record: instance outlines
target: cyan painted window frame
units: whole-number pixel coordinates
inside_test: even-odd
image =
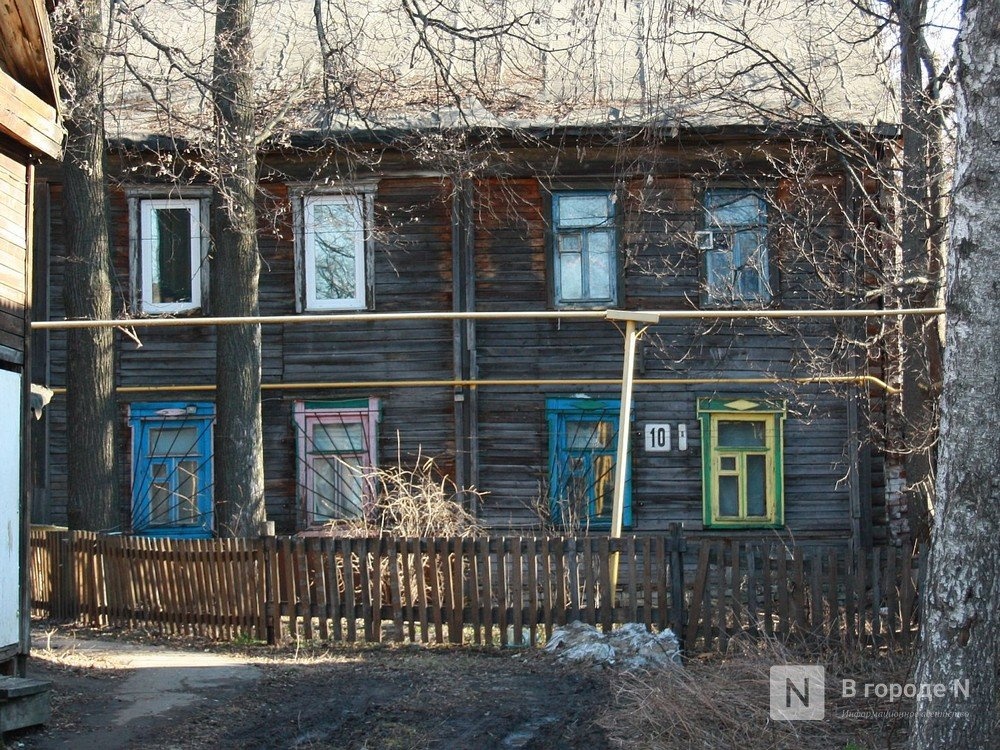
[[[612,476],[614,475],[619,423],[620,399],[608,399],[569,397],[559,397],[546,399],[546,417],[548,428],[549,468],[549,508],[551,521],[557,525],[565,525],[560,510],[560,493],[562,485],[561,467],[566,465],[564,458],[569,452],[566,444],[568,439],[567,422],[590,421],[594,422],[605,421],[613,422],[615,430],[611,448],[598,454],[612,456]],[[633,522],[632,503],[631,449],[626,464],[623,518],[623,527],[630,528]],[[597,497],[588,492],[588,517],[585,522],[586,528],[593,530],[610,530],[611,519],[593,519]]]
[[[153,402],[131,404],[129,411],[129,419],[132,430],[132,528],[135,535],[164,538],[212,538],[214,529],[213,478],[213,433],[215,406],[212,402]],[[151,518],[152,467],[157,463],[176,464],[185,457],[150,457],[150,430],[178,428],[197,426],[198,489],[196,503],[199,521],[195,524],[174,524],[152,525]],[[177,476],[172,470],[167,477]]]

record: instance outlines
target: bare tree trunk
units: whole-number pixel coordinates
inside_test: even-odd
[[[966,0],[959,44],[958,93],[958,149],[952,210],[947,293],[947,322],[937,503],[923,607],[923,632],[914,680],[916,684],[945,684],[943,696],[921,690],[912,732],[913,748],[962,748],[968,750],[1000,748],[1000,554],[996,553],[1000,527],[1000,447],[995,432],[1000,420],[1000,380],[996,374],[1000,355],[1000,296],[996,276],[1000,261],[1000,156],[995,135],[1000,131],[1000,70],[995,62],[1000,46],[1000,0]],[[953,687],[955,681],[968,681],[968,696]]]
[[[900,73],[903,134],[901,230],[902,262],[902,307],[928,307],[936,304],[940,280],[940,244],[943,234],[937,225],[941,174],[932,168],[939,166],[936,154],[940,134],[935,127],[944,127],[937,112],[938,102],[932,100],[924,86],[922,26],[927,13],[927,0],[901,0],[897,7],[900,30]],[[919,538],[926,538],[934,493],[934,447],[938,422],[936,408],[940,388],[941,345],[935,320],[910,316],[902,320],[903,393],[902,398],[904,445],[906,449],[907,501],[913,534]]]
[[[112,300],[108,208],[105,180],[105,143],[102,63],[105,41],[99,4],[94,0],[78,0],[64,8],[58,42],[60,49],[59,72],[72,99],[66,123],[67,137],[63,161],[67,259],[64,289],[67,318],[75,319],[109,319],[112,315]],[[114,333],[111,329],[73,330],[68,333],[68,360],[73,365],[67,369],[68,521],[72,529],[109,530],[121,528],[115,431],[117,416],[114,385]]]
[[[257,249],[255,195],[257,181],[255,133],[253,115],[253,64],[250,34],[254,3],[250,0],[220,0],[216,16],[214,78],[217,141],[216,150],[217,183],[212,202],[212,232],[215,246],[212,261],[212,285],[213,313],[222,316],[249,316],[258,314],[259,257]],[[265,517],[261,407],[260,398],[261,368],[261,326],[219,326],[216,363],[217,411],[214,458],[217,529],[224,536],[256,536]]]

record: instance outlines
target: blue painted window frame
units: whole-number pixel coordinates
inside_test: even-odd
[[[132,528],[134,534],[153,537],[188,538],[210,538],[213,534],[213,484],[212,447],[215,406],[210,402],[156,402],[131,404],[129,419],[132,430]],[[180,460],[196,461],[197,492],[196,497],[197,519],[192,523],[181,523],[179,518],[172,523],[154,524],[152,517],[153,466],[166,466],[166,477],[175,491]],[[151,456],[150,432],[155,429],[167,430],[193,426],[198,430],[194,450],[181,455]],[[171,515],[176,515],[176,507],[168,510]]]
[[[618,302],[619,277],[619,235],[616,203],[612,193],[606,190],[573,190],[552,193],[551,201],[552,221],[552,244],[553,298],[555,306],[569,308],[577,307],[614,306]],[[603,196],[606,201],[607,210],[603,220],[589,224],[564,225],[561,205],[564,200]],[[609,262],[607,283],[610,294],[600,295],[592,291],[594,285],[590,278],[591,265],[589,261],[593,235],[611,233],[611,257]],[[576,235],[579,239],[581,262],[581,296],[569,297],[564,294],[565,285],[562,276],[563,240]]]
[[[549,452],[549,490],[550,518],[556,525],[567,525],[570,519],[564,519],[562,514],[564,487],[571,472],[566,469],[573,452],[567,444],[569,436],[568,425],[577,423],[609,421],[613,423],[614,431],[607,448],[595,451],[577,452],[576,457],[584,462],[584,474],[590,475],[594,474],[593,457],[610,455],[612,490],[619,424],[620,399],[575,398],[551,398],[546,400],[546,415],[548,426]],[[596,517],[596,497],[592,475],[587,489],[587,518],[580,521],[588,529],[601,530],[611,529],[610,508],[607,517]],[[626,465],[623,517],[623,526],[627,528],[632,526],[631,477],[631,450]]]

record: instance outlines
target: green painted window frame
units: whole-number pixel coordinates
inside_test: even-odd
[[[701,431],[703,504],[703,520],[705,528],[780,528],[784,526],[784,439],[783,430],[787,409],[784,401],[743,397],[714,397],[698,398],[698,415]],[[764,514],[751,515],[748,508],[749,501],[747,459],[751,456],[765,456]],[[764,427],[763,444],[720,444],[719,425],[725,422],[761,423]],[[719,489],[721,477],[736,477],[738,491],[737,502],[739,506],[736,515],[722,515]]]

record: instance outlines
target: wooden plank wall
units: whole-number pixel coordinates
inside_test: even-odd
[[[27,168],[24,164],[0,151],[0,345],[9,350],[12,356],[22,356],[24,349],[26,286],[25,273],[27,232],[26,224]]]
[[[285,326],[263,326],[263,382],[278,383],[451,378],[452,326],[447,322],[405,322],[387,328],[377,324]],[[418,454],[440,457],[439,468],[449,473],[453,466],[453,404],[451,388],[289,389],[265,391],[263,398],[266,487],[269,517],[285,533],[299,529],[301,514],[296,481],[295,437],[291,417],[294,400],[330,400],[378,397],[382,408],[378,453],[383,464],[412,464]],[[451,303],[451,228],[447,186],[437,179],[383,180],[377,193],[374,267],[375,311],[449,310]],[[128,337],[117,333],[117,379],[119,386],[173,386],[215,382],[215,328],[138,329],[141,347]],[[261,313],[266,315],[295,314],[293,232],[288,192],[284,184],[269,184],[262,202],[258,238],[262,256]],[[44,521],[65,521],[65,400],[58,396],[46,412],[51,436],[48,447],[48,510]],[[62,285],[65,261],[61,185],[51,184],[51,259],[48,269],[51,319],[63,318]],[[112,217],[117,307],[129,306],[129,264],[128,205],[124,193],[112,193]],[[181,400],[213,401],[212,392],[179,391],[122,395],[119,443],[123,460],[122,483],[124,503],[130,496],[130,436],[126,416],[130,402]],[[49,340],[49,386],[65,385],[66,333],[54,330]],[[128,506],[122,508],[123,529],[128,529]]]
[[[851,533],[848,444],[848,388],[786,384],[770,386],[637,386],[634,397],[633,452],[633,529],[637,533],[662,531],[672,521],[697,530],[702,524],[700,436],[695,406],[700,395],[787,398],[790,411],[785,434],[786,525],[795,533],[841,539]],[[697,305],[701,259],[687,239],[701,224],[697,171],[707,166],[673,152],[647,176],[618,183],[622,197],[623,308],[682,309]],[[264,382],[449,379],[453,371],[452,323],[409,322],[384,324],[264,326]],[[264,392],[265,477],[269,516],[282,534],[298,531],[302,524],[291,413],[292,401],[379,397],[383,409],[378,445],[381,464],[411,463],[417,453],[438,458],[440,468],[451,473],[455,462],[454,392],[444,385],[437,388],[288,389]],[[536,533],[547,514],[548,467],[545,398],[583,393],[616,399],[616,385],[478,389],[478,451],[473,457],[472,477],[484,496],[479,515],[486,526]],[[452,306],[451,184],[442,178],[383,177],[377,186],[373,311],[449,311]],[[539,155],[512,151],[523,162],[520,176],[479,180],[473,186],[475,297],[477,311],[525,311],[551,308],[546,233],[546,186],[533,174]],[[643,340],[636,373],[639,378],[712,378],[801,376],[817,374],[806,362],[808,351],[829,351],[837,330],[826,324],[793,327],[748,321],[707,324],[678,321],[655,326]],[[622,335],[605,322],[544,321],[482,321],[473,326],[478,378],[621,377]],[[119,334],[118,381],[123,386],[211,383],[214,379],[214,329],[141,330],[142,348]],[[276,175],[262,186],[259,237],[262,258],[261,313],[295,314],[293,225],[286,179],[306,179],[307,165],[290,161],[272,164]],[[810,263],[781,255],[788,243],[777,236],[774,251],[780,266],[781,307],[815,307],[823,295]],[[59,397],[49,411],[49,521],[65,519],[65,419]],[[846,239],[843,217],[834,208],[844,186],[829,180],[815,190],[816,233],[836,250]],[[123,193],[113,195],[115,262],[121,305],[128,304],[128,210]],[[642,425],[663,422],[688,427],[688,450],[648,455],[641,450]],[[50,281],[51,317],[61,318],[62,228],[59,186],[53,184]],[[592,185],[619,171],[613,149],[562,162],[564,173],[595,174]],[[125,409],[129,401],[184,399],[211,400],[212,394],[182,392],[122,396],[121,447],[130,454]],[[65,384],[65,336],[57,331],[50,336],[51,386]],[[796,191],[782,184],[777,198],[794,208]],[[127,500],[131,484],[126,460],[121,483]]]
[[[662,531],[669,522],[682,522],[687,529],[702,527],[700,424],[697,419],[697,397],[711,396],[788,399],[789,415],[785,428],[786,526],[798,532],[840,538],[850,533],[847,455],[849,429],[847,389],[784,383],[769,385],[715,385],[635,386],[632,446],[634,532]],[[651,328],[641,343],[636,378],[787,378],[813,375],[819,365],[804,362],[810,352],[829,350],[837,330],[827,323],[786,326],[750,320],[719,322],[667,321]],[[490,492],[481,505],[484,522],[495,527],[537,528],[548,509],[546,398],[582,393],[597,398],[618,398],[619,387],[582,385],[488,389],[480,391],[479,485]],[[698,300],[701,257],[687,238],[702,226],[695,180],[689,176],[627,182],[623,193],[624,288],[620,306],[627,309],[683,309]],[[550,307],[544,195],[537,178],[510,179],[477,182],[476,297],[481,310],[535,310]],[[483,321],[476,323],[477,359],[481,378],[621,378],[623,335],[605,322],[559,321]],[[815,284],[815,274],[788,262],[788,293],[781,298],[781,307],[808,307],[817,303],[815,295],[791,293]],[[671,424],[675,449],[669,453],[647,454],[642,450],[642,425],[651,422]],[[676,427],[687,425],[688,450],[676,450]]]

